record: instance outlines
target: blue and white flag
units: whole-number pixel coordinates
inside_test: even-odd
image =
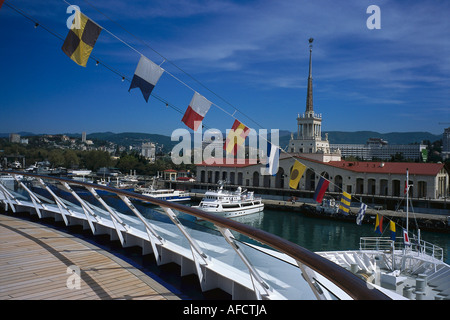
[[[361,203],[361,206],[358,212],[357,218],[356,219],[356,223],[359,225],[361,225],[363,219],[367,208],[367,205],[363,203]]]
[[[148,100],[153,89],[164,71],[163,69],[144,56],[141,56],[130,85],[129,91],[134,88],[140,88],[145,100],[148,102]]]
[[[273,176],[277,174],[279,166],[280,148],[277,146],[270,143],[268,143],[267,152],[268,157],[266,165],[266,173],[267,175],[271,175]]]

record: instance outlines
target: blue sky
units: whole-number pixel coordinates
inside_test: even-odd
[[[314,110],[323,115],[323,131],[352,131],[367,130],[383,132],[427,131],[439,135],[450,123],[450,23],[448,17],[450,1],[308,0],[249,0],[245,1],[149,0],[128,1],[122,0],[73,0],[85,14],[156,63],[164,62],[161,54],[180,69],[165,61],[161,66],[180,80],[164,73],[153,92],[185,112],[195,90],[226,111],[213,106],[204,119],[205,126],[224,131],[232,126],[234,119],[230,116],[237,107],[236,117],[250,127],[296,131],[296,116],[305,111],[309,53],[308,38],[313,37]],[[183,115],[151,97],[148,105],[137,88],[128,93],[129,83],[91,59],[86,68],[78,66],[61,51],[62,41],[18,14],[5,4],[0,10],[0,132],[68,133],[95,132],[144,132],[170,135],[176,128],[188,128],[180,121]],[[140,55],[103,30],[92,54],[131,80]],[[67,34],[67,4],[63,1],[6,0],[64,38]],[[381,10],[381,29],[369,30],[365,24],[369,16],[366,12],[368,5],[378,5]]]

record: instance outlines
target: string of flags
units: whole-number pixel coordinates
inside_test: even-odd
[[[71,59],[80,66],[86,67],[88,61],[103,28],[76,9],[75,18],[62,46],[62,51]],[[147,104],[152,92],[165,70],[146,57],[141,54],[128,91],[139,88]],[[197,131],[199,127],[213,103],[194,90],[194,94],[185,112],[181,121],[192,130]],[[224,148],[228,154],[236,155],[239,149],[244,143],[250,132],[249,128],[235,118],[233,125],[227,137]],[[266,169],[269,175],[276,175],[280,156],[281,148],[268,142]],[[295,159],[294,164],[290,174],[289,187],[296,190],[307,167]],[[321,203],[330,183],[330,181],[321,176],[314,194],[314,201]],[[343,192],[340,199],[339,211],[345,215],[349,214],[351,202],[351,194]],[[356,220],[357,225],[361,225],[367,208],[367,204],[361,203]],[[377,214],[375,224],[375,233],[383,234],[383,216]],[[391,233],[391,239],[395,240],[395,223],[391,220],[389,226]],[[404,243],[409,246],[410,242],[407,231],[403,229]],[[5,0],[0,0],[0,8],[1,8]],[[406,183],[405,188],[405,194],[408,188]]]
[[[76,10],[75,17],[62,47],[63,52],[70,58],[79,65],[85,67],[97,40],[102,30],[102,28],[78,10]],[[135,88],[139,88],[143,96],[147,103],[152,92],[165,70],[146,57],[141,55],[128,91],[130,91]],[[195,131],[197,130],[213,103],[195,91],[194,95],[183,116],[182,121],[186,126]],[[243,145],[247,136],[251,132],[249,128],[236,119],[228,135],[224,148],[229,154],[236,155],[239,147]],[[273,156],[269,158],[271,167],[274,168],[273,163],[276,159],[276,151]]]

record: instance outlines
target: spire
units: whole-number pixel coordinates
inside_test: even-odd
[[[308,82],[307,93],[306,108],[306,112],[313,112],[313,100],[312,73],[312,43],[314,39],[310,37],[309,41],[310,45],[309,44],[310,51],[309,70]]]

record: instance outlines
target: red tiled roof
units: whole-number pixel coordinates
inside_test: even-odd
[[[187,177],[177,177],[177,180],[182,181],[188,181],[193,178]]]
[[[366,173],[406,174],[408,168],[409,174],[426,175],[437,175],[439,172],[445,165],[441,163],[423,163],[401,162],[386,162],[380,161],[376,162],[348,161],[343,160],[339,161],[322,162],[317,160],[299,156],[294,156],[301,161],[304,160],[331,166],[355,172]]]
[[[300,156],[294,156],[301,162],[304,160],[343,169],[361,173],[397,174],[406,174],[406,170],[408,169],[410,174],[425,175],[429,175],[433,176],[437,175],[444,166],[442,163],[423,163],[401,162],[373,162],[351,161],[336,161],[324,162]],[[232,167],[241,168],[257,164],[256,159],[245,159],[244,164],[237,163],[227,164],[225,159],[213,159],[217,162],[210,164],[203,162],[196,166],[225,167]],[[286,158],[281,156],[280,160]],[[235,158],[233,162],[238,162]],[[222,164],[218,164],[221,160]]]
[[[440,170],[444,167],[444,164],[434,163],[418,163],[396,162],[365,162],[343,161],[331,161],[326,164],[338,168],[342,168],[348,170],[356,172],[367,173],[379,173],[402,174],[406,174],[406,170],[408,169],[410,175],[430,175],[434,176],[438,174]]]

